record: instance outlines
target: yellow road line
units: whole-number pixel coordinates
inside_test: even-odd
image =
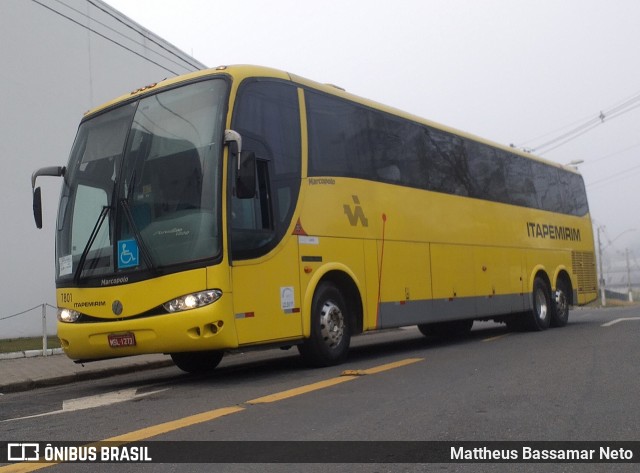
[[[340,377],[333,378],[269,395],[245,402],[251,405],[263,403],[268,403],[275,402],[329,387],[353,380],[362,375],[375,374],[408,365],[420,361],[425,360],[421,358],[413,358],[399,361],[364,370],[345,370]]]
[[[401,367],[409,365],[417,362],[424,361],[424,358],[411,358],[402,360],[363,370],[361,372],[368,375],[381,373],[382,372]]]
[[[275,402],[304,394],[329,387],[356,379],[356,376],[348,376],[344,377],[339,377],[326,380],[273,394],[247,401],[245,403],[250,405],[264,403],[270,403]]]
[[[159,424],[102,440],[95,443],[87,444],[87,446],[95,445],[104,442],[120,442],[124,444],[132,442],[145,440],[156,436],[201,423],[210,421],[246,410],[247,407],[235,406],[220,408]],[[250,405],[275,402],[351,381],[363,375],[372,375],[425,360],[421,358],[411,358],[362,370],[346,370],[341,376],[306,385],[254,399],[243,403]],[[57,461],[52,463],[17,463],[4,466],[0,466],[0,473],[27,473],[59,464]]]
[[[175,420],[152,426],[110,438],[103,440],[109,442],[118,442],[116,441],[129,442],[140,441],[166,433],[201,423],[209,421],[245,410],[245,407],[233,406],[213,410]]]
[[[488,338],[481,340],[484,342],[489,342],[497,340],[505,337],[509,335],[508,333],[504,334]]]
[[[0,472],[5,473],[26,473],[52,466],[59,464],[57,463],[18,463],[0,467]]]

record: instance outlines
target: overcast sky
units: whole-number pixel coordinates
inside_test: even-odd
[[[322,82],[337,84],[348,91],[497,142],[534,149],[545,158],[565,164],[577,160],[585,161],[578,166],[585,178],[593,221],[603,230],[604,262],[609,282],[626,282],[624,251],[631,248],[631,267],[640,286],[640,203],[638,187],[640,167],[640,0],[270,0],[105,0],[114,8],[208,66],[245,63],[275,67]],[[31,203],[25,177],[20,179],[20,194],[11,192],[3,210],[15,208],[26,215]],[[18,310],[44,302],[42,294],[26,294],[17,302],[12,295],[29,283],[21,280],[5,287]],[[580,136],[570,135],[546,148],[539,146],[575,129]],[[53,258],[42,264],[53,275]],[[55,205],[48,202],[47,214],[55,215]],[[48,193],[46,198],[54,201],[58,191]],[[91,97],[103,97],[99,89]],[[92,87],[101,87],[97,79]]]
[[[324,0],[314,1],[284,0],[180,0],[106,0],[115,8],[207,65],[247,63],[275,67],[319,81],[337,84],[348,91],[495,141],[538,150],[542,157],[565,164],[578,159],[587,186],[592,216],[597,225],[604,226],[605,263],[615,279],[626,280],[626,273],[614,273],[624,262],[623,251],[632,248],[631,264],[640,282],[640,201],[638,187],[640,170],[640,2],[636,0]],[[586,132],[564,144],[560,141],[543,149],[539,146],[577,128]]]

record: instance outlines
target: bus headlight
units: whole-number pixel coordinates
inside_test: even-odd
[[[80,318],[81,314],[80,312],[71,309],[67,309],[59,308],[58,311],[57,317],[60,322],[71,323],[76,322]]]
[[[222,291],[215,289],[190,294],[174,299],[163,304],[163,306],[166,311],[171,313],[188,310],[205,306],[211,304],[219,299],[222,295]]]

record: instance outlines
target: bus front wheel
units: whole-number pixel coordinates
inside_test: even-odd
[[[223,357],[223,351],[213,350],[215,351],[186,352],[176,353],[172,353],[171,357],[176,366],[182,370],[189,373],[203,373],[213,371],[219,364]]]
[[[311,311],[311,337],[298,346],[300,353],[307,364],[314,367],[322,367],[335,365],[341,363],[346,357],[349,349],[351,334],[351,329],[349,323],[348,310],[343,296],[336,286],[329,282],[322,282],[318,286],[313,297]]]

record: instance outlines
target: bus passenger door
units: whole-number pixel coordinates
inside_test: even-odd
[[[231,250],[232,264],[231,269],[235,323],[240,345],[283,340],[300,337],[302,329],[300,307],[300,291],[298,269],[298,255],[297,236],[286,234],[282,238],[275,229],[273,203],[278,201],[272,194],[273,182],[269,174],[269,162],[259,159],[257,163],[257,190],[255,198],[247,199],[232,197],[229,221],[231,228]]]
[[[252,152],[256,157],[256,195],[252,198],[239,199],[234,189],[238,165],[237,158],[231,159],[228,166],[229,200],[227,218],[235,321],[239,345],[246,345],[293,340],[302,337],[301,302],[297,237],[291,234],[291,225],[300,187],[301,165],[301,142],[299,96],[297,88],[287,82],[265,79],[248,79],[239,86],[231,128],[242,136],[242,150]]]

